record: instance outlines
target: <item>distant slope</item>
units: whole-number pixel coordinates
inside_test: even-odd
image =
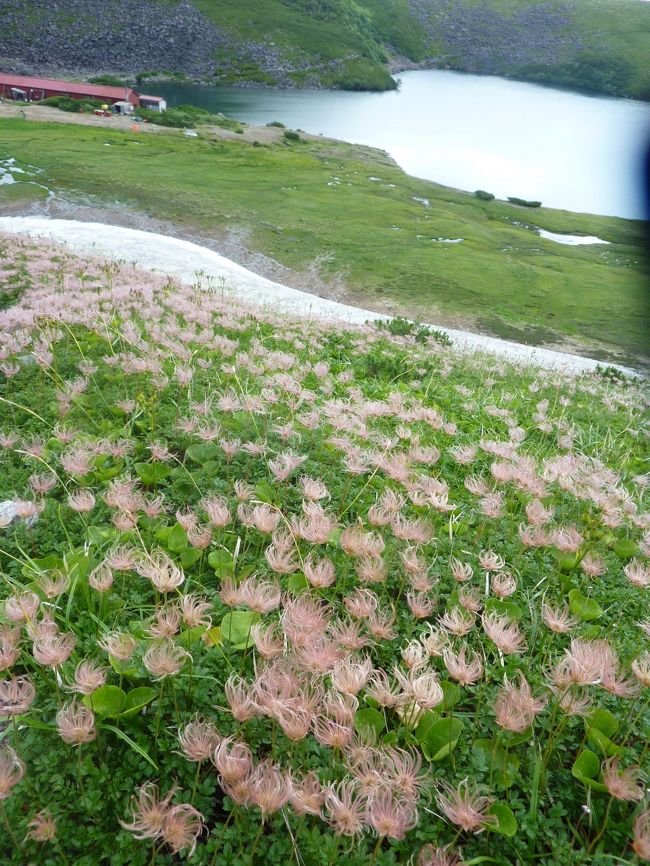
[[[0,0],[0,68],[27,71],[46,70],[80,74],[107,73],[177,73],[214,82],[357,89],[385,89],[395,86],[388,70],[411,67],[445,68],[518,77],[650,100],[650,4],[636,0],[365,0],[103,0]]]

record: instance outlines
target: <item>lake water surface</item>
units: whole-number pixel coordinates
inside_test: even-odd
[[[190,103],[258,125],[278,120],[293,128],[381,148],[389,152],[407,173],[465,190],[485,189],[500,198],[511,196],[539,200],[548,207],[633,218],[646,218],[640,180],[643,150],[650,141],[650,105],[637,101],[595,96],[498,78],[443,71],[415,71],[400,74],[400,91],[383,93],[362,93],[231,88],[166,83],[155,85],[155,91],[166,98],[170,106]]]

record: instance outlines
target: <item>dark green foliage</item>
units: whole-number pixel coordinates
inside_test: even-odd
[[[509,196],[507,200],[512,204],[524,207],[533,208],[537,208],[541,207],[541,201],[535,201],[527,200],[516,197],[511,197]]]
[[[494,195],[486,191],[482,190],[476,190],[474,193],[475,197],[481,200],[486,201],[492,201],[496,198]]]

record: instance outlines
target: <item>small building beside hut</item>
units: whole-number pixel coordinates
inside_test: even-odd
[[[139,95],[139,104],[140,108],[146,109],[163,113],[167,108],[166,100],[164,98],[150,95]]]

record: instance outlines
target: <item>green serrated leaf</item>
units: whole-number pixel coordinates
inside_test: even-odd
[[[514,815],[511,809],[503,803],[495,803],[488,809],[487,814],[496,818],[497,822],[496,824],[491,823],[486,825],[489,830],[496,833],[510,837],[514,836],[517,831],[517,823]]]
[[[601,792],[607,790],[604,784],[596,781],[600,773],[600,761],[597,755],[588,749],[584,749],[573,764],[571,772],[573,776],[588,787]]]
[[[118,717],[125,707],[126,699],[126,693],[120,688],[113,685],[105,685],[88,695],[83,696],[82,702],[98,716],[113,717]]]
[[[472,746],[472,751],[486,762],[497,782],[505,787],[510,787],[514,782],[517,776],[520,762],[517,756],[508,752],[496,740],[486,739],[477,739]]]
[[[146,463],[140,462],[134,464],[134,469],[140,480],[146,486],[152,486],[160,483],[168,477],[172,469],[163,463]]]
[[[133,716],[137,714],[157,697],[159,692],[151,687],[140,687],[131,690],[126,694],[126,698],[123,709],[119,717],[122,718]]]
[[[356,730],[362,732],[366,730],[373,732],[377,735],[381,734],[385,727],[384,715],[378,710],[369,707],[356,711],[354,723]]]
[[[260,613],[247,610],[245,611],[235,611],[227,613],[223,618],[220,625],[221,631],[221,639],[226,642],[232,645],[232,649],[244,649],[252,644],[252,640],[250,636],[250,631],[252,627],[260,618]]]
[[[573,589],[568,593],[569,603],[569,607],[572,614],[584,622],[588,622],[598,618],[602,615],[603,611],[599,604],[592,599],[588,598],[581,593],[579,589]]]
[[[172,552],[179,552],[185,550],[189,545],[187,534],[181,525],[177,523],[171,529],[165,542],[168,549]]]

